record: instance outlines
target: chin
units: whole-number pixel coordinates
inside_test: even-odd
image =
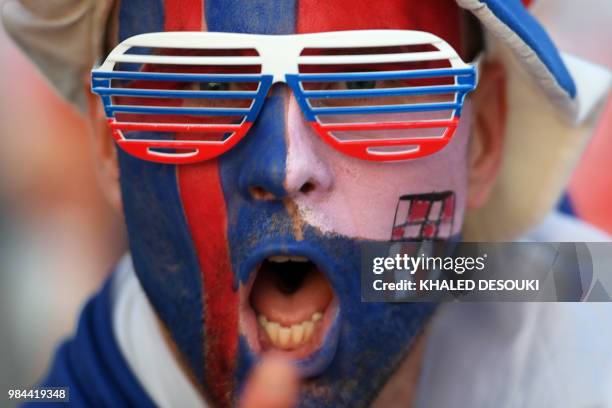
[[[366,241],[339,235],[321,233],[315,227],[303,226],[303,236],[298,240],[289,235],[273,235],[256,243],[241,253],[233,252],[236,257],[234,264],[239,286],[239,328],[237,376],[237,390],[241,389],[251,368],[265,352],[273,351],[291,360],[303,379],[300,397],[300,406],[369,406],[409,352],[414,342],[435,310],[436,305],[429,303],[370,303],[361,301],[360,248]]]

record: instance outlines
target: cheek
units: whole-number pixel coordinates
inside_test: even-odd
[[[197,270],[201,271],[202,305],[203,319],[206,326],[204,338],[204,350],[205,381],[209,391],[219,400],[228,392],[227,379],[232,377],[235,368],[234,364],[238,345],[238,292],[233,289],[234,276],[230,261],[227,234],[227,215],[225,199],[223,193],[217,160],[210,160],[196,165],[178,166],[177,179],[184,212],[198,262]]]
[[[450,143],[441,151],[429,157],[396,163],[380,163],[364,161],[342,155],[326,144],[305,124],[301,116],[291,108],[289,114],[289,142],[287,166],[288,173],[307,156],[316,157],[316,167],[325,169],[331,175],[331,187],[324,193],[296,197],[296,202],[305,221],[325,232],[333,232],[352,237],[380,240],[390,240],[398,203],[401,196],[446,192],[454,192],[455,199],[452,234],[460,232],[464,213],[467,188],[467,152],[472,125],[471,105],[468,99],[464,106],[462,118],[458,128]]]
[[[152,163],[137,159],[118,149],[123,205],[128,232],[132,257],[136,273],[147,296],[198,380],[203,380],[204,376],[202,368],[203,355],[201,345],[203,340],[202,295],[203,288],[199,270],[199,265],[188,224],[184,214],[183,205],[177,181],[175,166]]]

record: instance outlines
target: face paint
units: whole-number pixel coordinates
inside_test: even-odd
[[[429,304],[381,304],[360,302],[360,245],[367,241],[388,240],[391,231],[409,220],[395,217],[399,204],[422,192],[452,191],[454,219],[443,233],[442,224],[447,225],[444,210],[432,238],[448,238],[459,233],[465,200],[466,156],[470,114],[468,102],[454,140],[440,153],[417,161],[394,163],[373,163],[349,158],[330,148],[306,124],[295,100],[285,86],[274,86],[247,138],[221,157],[198,164],[179,166],[150,163],[119,153],[124,208],[136,272],[148,296],[184,360],[205,393],[221,407],[233,404],[260,350],[283,344],[278,326],[275,339],[270,338],[268,323],[286,327],[299,324],[305,332],[312,323],[313,343],[309,352],[294,357],[305,378],[299,399],[304,406],[367,406],[408,352],[413,340],[436,307]],[[433,10],[453,21],[453,12],[440,13],[437,7],[408,6],[406,1],[391,2],[358,16],[344,12],[336,21],[323,5],[315,9],[314,2],[283,1],[273,7],[267,2],[209,1],[181,3],[177,0],[166,0],[162,6],[138,5],[138,1],[120,3],[120,39],[142,32],[169,30],[196,30],[250,32],[273,34],[361,28],[406,28],[430,30],[457,46],[457,33],[418,10]],[[423,226],[438,222],[428,217],[421,221]],[[430,215],[439,201],[430,199]],[[321,290],[329,290],[330,296],[316,297]],[[289,262],[279,262],[279,257],[295,257]],[[286,300],[302,298],[287,308]],[[266,316],[265,325],[258,321],[258,315]],[[445,26],[439,33],[430,26]],[[411,20],[411,16],[421,16],[424,21]],[[344,7],[343,2],[329,2]]]
[[[439,237],[444,238],[460,233],[465,207],[465,194],[467,190],[467,150],[471,128],[472,104],[467,100],[464,106],[464,113],[454,137],[446,148],[434,155],[410,161],[391,163],[377,163],[355,160],[329,148],[326,144],[318,139],[301,119],[299,109],[289,104],[287,182],[294,187],[310,177],[314,180],[322,180],[320,190],[296,196],[294,200],[304,220],[323,231],[337,233],[348,236],[377,240],[388,240],[392,227],[398,224],[394,219],[400,197],[422,194],[426,192],[453,192],[454,197],[452,229]],[[315,163],[314,170],[309,170],[308,162]]]
[[[128,233],[129,243],[136,273],[146,294],[195,377],[200,382],[204,382],[203,349],[204,324],[202,314],[203,307],[202,294],[203,290],[198,259],[189,227],[186,221],[176,175],[176,166],[164,165],[139,160],[118,150],[122,199]],[[119,40],[144,32],[165,30],[164,5],[161,1],[136,0],[121,3],[119,11]],[[147,133],[143,132],[142,137],[147,138]]]
[[[454,193],[450,191],[440,193],[434,193],[403,196],[399,199],[394,218],[393,228],[391,236],[392,241],[426,241],[449,239],[453,230],[455,200]]]

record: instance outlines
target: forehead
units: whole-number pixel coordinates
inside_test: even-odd
[[[125,0],[120,3],[118,19],[118,41],[122,41],[131,36],[148,32],[171,31],[213,31],[270,34],[286,34],[361,29],[409,29],[427,31],[435,34],[446,40],[456,49],[460,49],[461,25],[460,11],[454,0],[388,0],[376,2],[369,0],[277,0],[273,1],[263,0]]]

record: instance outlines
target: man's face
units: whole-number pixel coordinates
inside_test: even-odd
[[[186,165],[157,164],[135,158],[119,151],[122,195],[135,269],[144,289],[193,376],[211,399],[224,406],[235,399],[251,366],[265,350],[280,350],[295,361],[305,379],[300,400],[307,406],[369,404],[406,354],[435,307],[428,304],[381,304],[360,302],[360,244],[366,241],[387,241],[391,239],[457,239],[462,224],[467,180],[466,158],[471,115],[468,101],[455,136],[445,149],[428,157],[400,162],[371,162],[345,156],[324,143],[307,124],[293,96],[285,85],[274,85],[248,135],[237,146],[217,159]],[[459,49],[459,13],[453,1],[426,2],[388,1],[378,9],[371,2],[347,1],[324,2],[284,0],[280,2],[200,0],[169,0],[155,7],[143,0],[122,1],[119,12],[119,41],[142,32],[186,30],[286,34],[355,29],[414,29],[433,32]],[[402,228],[407,221],[415,221],[416,228]]]

